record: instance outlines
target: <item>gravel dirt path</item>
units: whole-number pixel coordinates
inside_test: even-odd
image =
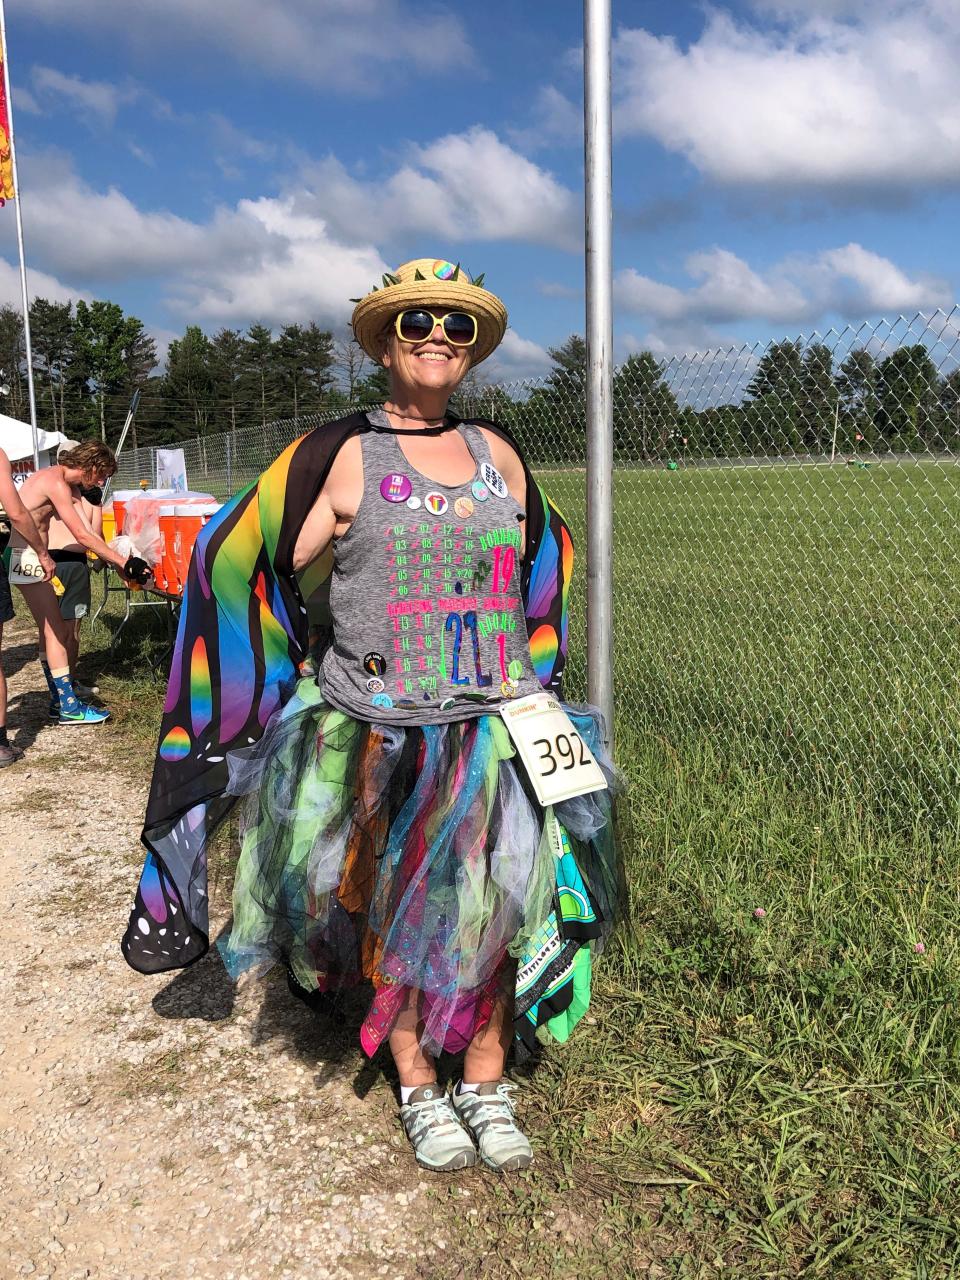
[[[26,760],[0,773],[0,1193],[6,1224],[0,1249],[0,1276],[250,1280],[434,1276],[441,1272],[447,1213],[464,1213],[414,1165],[402,1135],[390,1086],[362,1059],[353,1034],[312,1013],[288,994],[283,976],[233,989],[214,951],[190,970],[146,979],[127,968],[118,946],[142,860],[138,839],[148,780],[147,760],[125,761],[112,726],[84,729],[47,727],[45,691],[29,627],[19,620],[4,631],[4,662],[10,678],[11,736],[29,751]],[[229,912],[222,889],[214,898],[214,928],[223,928]]]

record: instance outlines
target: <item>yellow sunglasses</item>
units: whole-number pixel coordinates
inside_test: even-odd
[[[441,326],[444,337],[452,346],[467,347],[474,345],[478,335],[477,319],[468,313],[457,311],[451,311],[440,317],[425,309],[410,309],[397,314],[394,328],[401,341],[414,344],[426,341],[431,337],[437,325]]]

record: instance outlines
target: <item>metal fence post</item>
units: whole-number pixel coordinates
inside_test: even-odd
[[[603,711],[609,737],[613,736],[613,582],[612,487],[613,453],[612,390],[612,235],[611,0],[584,0],[584,79],[587,401],[587,594],[588,700]]]

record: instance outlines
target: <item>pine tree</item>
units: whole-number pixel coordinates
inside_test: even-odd
[[[547,349],[554,366],[547,376],[544,386],[535,390],[527,402],[531,427],[546,422],[550,428],[549,436],[539,447],[545,461],[582,461],[585,453],[586,429],[586,343],[581,335],[571,335],[561,347]],[[527,439],[520,439],[521,445],[527,445]]]
[[[786,340],[771,344],[759,362],[757,369],[745,392],[752,401],[744,415],[748,430],[747,448],[757,454],[767,453],[776,455],[796,451],[801,446],[800,409],[803,374],[802,342]]]
[[[681,415],[675,396],[663,377],[663,367],[648,350],[631,355],[614,374],[612,391],[615,447],[619,456],[629,460],[659,457],[684,451]]]
[[[853,348],[841,365],[836,381],[844,433],[844,451],[864,445],[868,448],[873,448],[876,438],[877,398],[876,394],[877,374],[877,363],[873,355],[865,348]]]
[[[29,419],[29,402],[23,368],[25,357],[24,328],[22,314],[19,310],[9,305],[3,305],[0,309],[0,379],[5,395],[2,408],[6,415],[25,421]]]
[[[936,438],[937,372],[928,351],[921,343],[899,348],[881,362],[877,370],[877,424],[879,434],[887,448],[896,451],[924,452]]]
[[[272,331],[263,325],[255,324],[248,329],[245,341],[243,391],[256,407],[256,417],[261,426],[266,426],[269,421],[277,416],[277,368]]]
[[[837,420],[839,397],[833,374],[833,357],[831,349],[823,343],[812,343],[803,352],[800,394],[800,423],[803,447],[809,452],[816,453],[825,452],[829,447]]]
[[[164,386],[164,395],[170,407],[171,415],[177,417],[184,426],[191,422],[194,434],[203,435],[209,431],[214,405],[214,383],[210,365],[211,349],[210,341],[198,326],[188,326],[183,338],[170,343]]]
[[[72,351],[74,334],[72,303],[52,303],[43,298],[35,298],[30,306],[31,336],[34,361],[35,380],[43,386],[38,388],[38,415],[41,425],[46,421],[52,431],[65,430],[65,414],[66,373]]]
[[[233,432],[245,423],[241,407],[241,393],[245,356],[245,341],[240,331],[223,328],[213,338],[210,345],[209,366],[213,382],[213,394],[217,412],[218,424]]]
[[[349,337],[338,339],[332,343],[333,365],[339,385],[345,396],[347,404],[353,405],[358,399],[365,366],[368,358],[362,348],[353,337],[352,330],[348,328]]]
[[[84,379],[92,389],[95,408],[95,422],[99,426],[100,441],[107,442],[106,415],[108,397],[122,390],[127,374],[125,352],[132,333],[120,306],[112,302],[96,300],[89,305],[82,300],[77,303],[74,339],[74,370],[82,370]]]
[[[324,409],[328,394],[335,384],[334,364],[335,360],[333,338],[330,331],[321,329],[316,323],[311,322],[302,332],[303,368],[306,380],[305,398],[308,412],[318,412]]]

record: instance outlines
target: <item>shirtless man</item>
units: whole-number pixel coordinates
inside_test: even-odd
[[[38,529],[33,517],[24,505],[15,485],[9,460],[5,452],[0,448],[0,505],[5,513],[5,523],[13,527],[27,545],[34,550],[46,582],[54,575],[55,567],[46,547],[46,539]],[[13,764],[23,756],[23,752],[8,742],[6,725],[7,705],[7,685],[1,662],[0,664],[0,768]],[[3,626],[15,616],[5,565],[0,559],[0,649],[2,649]],[[0,537],[0,551],[5,544],[8,534],[6,527]]]
[[[60,464],[31,475],[21,488],[21,496],[42,534],[46,536],[51,518],[56,514],[79,545],[115,567],[127,581],[142,585],[150,579],[150,567],[138,557],[125,558],[109,547],[89,526],[76,508],[85,488],[102,485],[117,470],[113,451],[98,442],[85,442],[74,449],[60,453]],[[102,723],[110,713],[80,702],[72,686],[64,627],[55,593],[36,562],[35,556],[23,539],[14,537],[11,547],[10,581],[20,588],[38,626],[42,649],[47,654],[44,670],[53,703],[59,708],[58,723],[62,725]]]

